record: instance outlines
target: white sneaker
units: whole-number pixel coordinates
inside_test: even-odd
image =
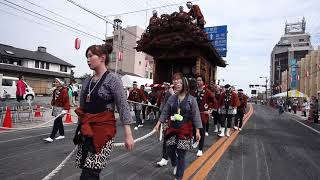
[[[134,129],[134,130],[138,130],[138,129],[137,125]]]
[[[177,167],[176,165],[173,170],[173,175],[176,175]]]
[[[199,157],[201,157],[203,154],[204,153],[200,150],[199,149],[196,155]]]
[[[207,132],[205,132],[205,136],[209,136],[209,133]]]
[[[239,128],[239,131],[243,130],[241,129],[243,128]]]
[[[227,128],[226,132],[226,136],[229,137],[230,137],[230,128]]]
[[[143,127],[143,125],[141,124],[137,126],[139,127],[137,128]]]
[[[225,132],[224,134],[225,128],[221,128],[221,132],[222,133],[218,134],[218,136],[223,137],[225,136]]]
[[[63,139],[66,137],[64,136],[58,136],[58,137],[54,139],[58,140]]]
[[[167,160],[163,158],[162,157],[161,161],[157,162],[157,165],[161,166],[159,167],[166,166],[168,162],[168,160]]]
[[[236,126],[233,127],[235,128],[233,129],[238,130],[238,127]]]
[[[42,140],[52,143],[50,142],[54,142],[52,141],[54,140],[49,137]]]

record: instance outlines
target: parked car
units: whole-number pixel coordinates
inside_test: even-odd
[[[16,91],[17,87],[16,86],[17,82],[19,79],[15,77],[3,76],[2,75],[2,79],[0,79],[2,86],[0,86],[0,98],[7,99],[12,98],[16,98]],[[33,100],[35,96],[35,94],[32,87],[30,87],[24,80],[24,82],[26,86],[26,94],[24,94],[23,98],[26,100]]]

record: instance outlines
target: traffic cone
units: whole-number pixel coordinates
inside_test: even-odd
[[[68,112],[66,116],[65,123],[72,123],[70,111],[69,109]]]
[[[37,104],[35,113],[34,117],[41,117],[40,106],[38,105]]]
[[[9,105],[6,109],[6,113],[5,118],[3,123],[3,127],[10,128],[12,128],[12,122],[10,109]]]

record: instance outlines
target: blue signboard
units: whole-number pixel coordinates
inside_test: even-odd
[[[292,59],[290,60],[291,74],[291,89],[296,89],[297,87],[297,80],[296,76],[297,78],[297,73],[296,68],[297,64],[295,63],[297,63],[296,59]]]
[[[205,26],[204,30],[208,35],[209,40],[213,41],[212,42],[212,44],[217,50],[221,57],[226,57],[227,53],[227,35],[228,31],[227,30],[227,26],[225,25],[222,26],[206,27]]]

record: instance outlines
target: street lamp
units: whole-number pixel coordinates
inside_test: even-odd
[[[118,31],[118,43],[119,53],[121,53],[121,44],[122,40],[121,33],[121,27],[122,19],[121,21],[120,17],[116,16],[114,20],[114,24],[113,25],[114,31]],[[118,60],[119,56],[116,56],[116,59],[115,72],[117,75],[118,64]]]
[[[268,101],[267,92],[267,88],[268,78],[266,77],[258,77],[261,78],[265,78],[266,85],[265,86],[266,102],[267,104]]]

